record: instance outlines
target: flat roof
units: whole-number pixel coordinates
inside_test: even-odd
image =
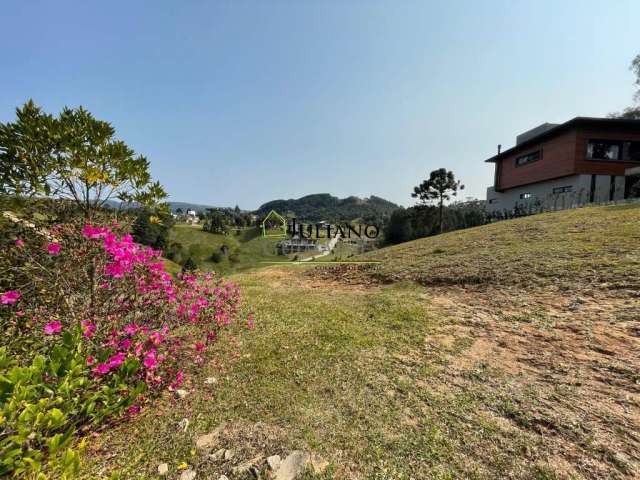
[[[545,139],[558,135],[564,131],[577,126],[586,124],[608,126],[632,126],[640,128],[640,119],[607,118],[591,117],[575,117],[575,118],[551,128],[512,147],[484,161],[492,164],[493,163],[520,150],[523,150]]]

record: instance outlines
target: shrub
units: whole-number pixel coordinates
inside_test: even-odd
[[[4,345],[0,351],[0,419],[4,433],[0,438],[0,476],[9,474],[45,478],[43,471],[55,478],[74,478],[80,459],[73,445],[74,435],[79,429],[98,424],[109,417],[134,414],[161,389],[178,389],[184,379],[183,367],[218,338],[219,330],[237,318],[240,296],[236,286],[208,275],[184,274],[175,279],[165,272],[159,251],[136,244],[119,224],[101,227],[70,222],[45,228],[5,211],[0,223],[2,230],[0,250],[0,321],[4,334]],[[194,330],[200,337],[196,342],[191,339]]]

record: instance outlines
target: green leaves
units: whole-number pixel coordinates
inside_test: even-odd
[[[152,206],[167,196],[158,182],[152,182],[149,170],[149,162],[145,157],[138,155],[122,141],[115,139],[115,129],[107,122],[95,119],[92,114],[82,107],[65,109],[56,117],[45,113],[30,100],[22,107],[16,110],[17,121],[0,125],[0,193],[24,195],[53,195],[72,200],[78,205],[88,218],[109,199],[118,199]]]

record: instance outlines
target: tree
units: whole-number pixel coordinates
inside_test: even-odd
[[[197,270],[197,266],[192,257],[189,257],[184,263],[182,267],[182,273],[189,273],[194,271]]]
[[[136,242],[153,247],[155,249],[165,250],[168,246],[169,234],[171,228],[174,224],[173,218],[166,212],[159,212],[155,213],[147,209],[140,209],[132,226],[132,236]]]
[[[88,219],[111,198],[127,202],[135,202],[142,205],[153,205],[167,196],[159,182],[152,182],[149,171],[149,162],[145,157],[138,155],[122,141],[115,139],[115,129],[107,122],[95,119],[92,114],[82,107],[74,109],[66,108],[56,117],[43,111],[30,99],[24,106],[16,109],[16,122],[0,124],[0,193],[16,195],[45,195],[74,201]]]
[[[464,189],[464,185],[461,184],[460,181],[456,181],[453,172],[447,171],[444,167],[431,172],[429,179],[425,180],[419,185],[415,187],[411,197],[418,198],[424,205],[437,200],[439,211],[439,216],[438,229],[441,234],[443,230],[443,208],[445,200],[449,200],[452,196],[456,196],[458,190]]]
[[[611,117],[615,118],[636,119],[640,119],[640,99],[640,53],[631,61],[630,70],[635,74],[636,78],[634,83],[638,88],[633,97],[633,100],[637,103],[637,105],[629,107],[625,109],[621,112],[616,112],[609,115]]]

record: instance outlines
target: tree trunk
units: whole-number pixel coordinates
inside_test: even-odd
[[[443,233],[443,199],[441,196],[439,206],[439,233]]]

